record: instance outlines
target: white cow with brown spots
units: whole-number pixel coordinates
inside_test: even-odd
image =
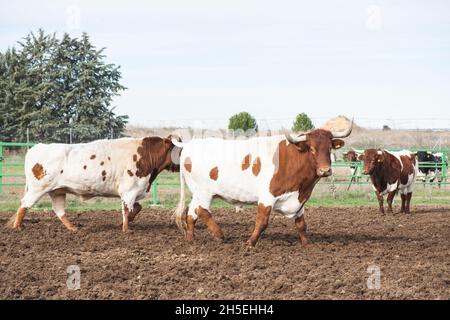
[[[80,144],[38,144],[32,147],[28,152],[25,159],[25,169],[26,183],[25,194],[16,215],[11,219],[10,223],[14,229],[22,229],[22,221],[28,209],[32,207],[40,198],[46,194],[50,195],[54,212],[67,228],[73,231],[77,230],[65,216],[65,204],[66,194],[74,194],[86,199],[98,196],[105,197],[119,197],[122,202],[123,224],[122,230],[128,232],[128,221],[132,221],[142,208],[138,202],[146,196],[154,179],[164,169],[178,171],[179,167],[178,163],[179,148],[175,147],[171,138],[149,137],[143,139],[125,138],[113,140],[101,140]]]
[[[196,220],[200,217],[216,239],[223,239],[223,233],[211,216],[210,207],[213,198],[218,197],[232,203],[251,203],[258,204],[255,228],[247,243],[251,248],[255,245],[260,235],[267,227],[270,213],[274,210],[282,213],[287,217],[293,218],[302,243],[306,245],[306,226],[303,215],[305,203],[309,198],[316,183],[323,177],[331,175],[330,151],[344,146],[344,141],[338,138],[350,136],[352,125],[338,134],[321,128],[293,137],[288,134],[266,137],[253,138],[246,140],[226,140],[214,138],[194,139],[186,143],[172,142],[176,145],[183,148],[180,159],[181,195],[180,202],[175,214],[178,226],[185,231],[187,240],[193,240]],[[187,184],[193,196],[186,215],[185,213],[185,192],[183,180]]]

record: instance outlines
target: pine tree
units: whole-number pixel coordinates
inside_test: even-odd
[[[83,142],[108,137],[112,129],[117,137],[123,134],[128,116],[116,116],[111,105],[113,98],[126,88],[119,83],[121,76],[118,66],[105,63],[104,48],[98,51],[91,43],[87,34],[83,34],[80,39],[72,38],[65,33],[60,41],[54,34],[48,36],[40,29],[37,34],[31,33],[24,38],[17,49],[8,49],[4,54],[0,54],[0,113],[9,115],[0,120],[0,141],[24,141],[28,127],[33,141],[68,142],[70,129],[76,142]]]

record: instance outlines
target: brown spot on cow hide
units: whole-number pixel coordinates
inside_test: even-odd
[[[276,152],[274,153],[273,162],[275,166],[275,171],[270,183],[269,189],[272,195],[277,196],[290,192],[299,191],[299,201],[303,203],[308,200],[318,179],[316,176],[316,170],[314,166],[314,160],[309,152],[300,152],[294,144],[287,144],[286,140],[282,140],[279,144]]]
[[[403,169],[400,175],[400,183],[404,185],[408,183],[409,175],[413,174],[414,172],[414,167],[415,157],[413,156],[400,156],[403,166]]]
[[[110,160],[112,159],[108,156],[107,159]]]
[[[86,170],[87,168],[86,164],[85,166],[84,164],[83,169]]]
[[[63,174],[63,170],[62,171],[61,169],[60,174]]]
[[[133,156],[133,161],[136,162],[137,160],[137,156],[135,153]]]
[[[258,157],[254,160],[253,164],[252,169],[253,174],[256,176],[258,176],[261,170],[261,161],[259,157]]]
[[[136,163],[137,170],[135,175],[140,178],[145,177],[155,171],[156,172],[155,177],[160,172],[165,169],[171,170],[173,171],[177,170],[177,165],[172,162],[171,153],[174,146],[172,142],[169,139],[157,137],[147,137],[142,140],[141,146],[138,147],[137,152],[139,159]]]
[[[107,174],[105,170],[104,170],[101,172],[102,176],[106,176],[106,174]]]
[[[246,170],[250,167],[251,161],[251,154],[249,154],[245,156],[243,160],[241,165],[242,171]]]
[[[184,166],[187,171],[190,172],[192,171],[192,162],[190,158],[188,157],[186,157],[184,162]]]
[[[131,170],[127,170],[128,175],[131,177],[134,175],[132,171]]]
[[[217,181],[218,177],[218,175],[219,171],[217,166],[213,168],[210,171],[209,175],[211,179]]]
[[[37,163],[33,166],[32,171],[36,179],[39,180],[43,178],[46,174],[46,172],[41,164]]]
[[[103,166],[104,165],[104,161],[103,160],[100,164],[100,166]]]
[[[94,154],[90,156],[91,161],[92,160],[96,158],[96,155]]]
[[[102,180],[105,181],[106,180],[106,176],[103,176]]]

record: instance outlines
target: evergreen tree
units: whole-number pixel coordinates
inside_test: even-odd
[[[92,45],[87,34],[83,34],[80,39],[72,38],[66,33],[59,41],[54,34],[46,35],[42,29],[37,34],[31,33],[20,42],[18,49],[8,49],[4,54],[0,54],[0,114],[9,114],[0,120],[0,141],[25,141],[27,127],[30,129],[32,141],[68,142],[70,129],[76,142],[84,142],[109,136],[111,128],[118,137],[123,133],[128,116],[116,116],[110,106],[113,98],[126,88],[119,83],[121,76],[118,66],[105,63],[104,49],[98,50]]]
[[[299,113],[301,114],[298,114],[293,124],[292,129],[295,132],[302,132],[310,130],[314,128],[313,124],[310,118],[304,113]]]

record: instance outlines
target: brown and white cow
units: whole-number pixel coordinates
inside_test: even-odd
[[[175,213],[177,224],[185,233],[187,240],[194,240],[194,226],[199,216],[216,239],[223,239],[222,230],[212,218],[210,207],[213,198],[218,197],[232,203],[250,203],[257,204],[257,211],[255,229],[246,244],[252,248],[268,225],[270,213],[275,210],[290,218],[294,218],[301,242],[306,245],[306,224],[303,216],[305,203],[310,197],[314,187],[321,177],[326,177],[332,174],[330,154],[331,150],[343,147],[345,142],[341,139],[351,134],[352,124],[342,132],[332,132],[320,128],[294,137],[289,134],[265,137],[258,137],[245,140],[227,140],[214,138],[196,139],[181,144],[174,141],[175,145],[183,148],[180,159],[181,195],[179,205]],[[184,180],[192,193],[192,200],[185,216],[185,189]]]
[[[384,214],[383,196],[387,194],[388,212],[393,212],[392,208],[392,204],[395,194],[400,190],[402,202],[401,212],[410,213],[410,204],[413,188],[418,171],[418,163],[415,154],[405,150],[398,152],[390,152],[385,150],[375,149],[367,149],[359,158],[364,161],[364,165],[362,173],[370,176],[373,187],[376,192],[379,204],[379,211]]]
[[[34,146],[27,152],[25,160],[25,169],[26,183],[25,194],[16,215],[12,217],[10,223],[13,228],[22,229],[22,221],[28,209],[32,207],[43,195],[48,194],[52,201],[53,210],[68,230],[76,231],[75,227],[70,223],[65,214],[65,204],[66,194],[74,194],[86,199],[98,196],[105,197],[120,197],[122,202],[123,223],[122,228],[124,232],[128,232],[128,222],[133,220],[142,208],[138,202],[148,194],[151,184],[160,172],[164,170],[179,171],[178,159],[180,150],[172,142],[172,136],[167,138],[147,137],[142,139],[132,138],[124,138],[113,140],[99,140],[88,143],[76,144],[38,144]]]
[[[359,157],[363,152],[353,149],[351,150],[349,150],[343,153],[344,161],[349,162],[357,162],[359,161]]]

